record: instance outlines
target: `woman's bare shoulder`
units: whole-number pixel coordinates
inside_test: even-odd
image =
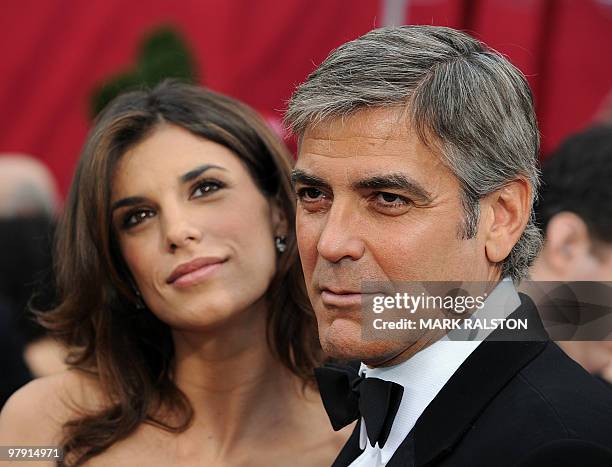
[[[59,442],[62,432],[62,427],[67,421],[80,416],[84,413],[96,410],[102,407],[104,403],[103,394],[95,377],[80,370],[71,369],[52,375],[36,379],[32,381],[14,393],[4,406],[0,415],[0,444],[53,444]]]

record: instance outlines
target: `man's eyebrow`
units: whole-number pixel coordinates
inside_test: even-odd
[[[206,171],[210,169],[214,168],[226,171],[228,170],[218,165],[210,164],[206,164],[197,167],[182,175],[179,179],[181,183],[185,183],[190,181],[196,178]]]
[[[357,190],[362,189],[393,189],[406,191],[424,202],[430,202],[432,198],[431,194],[423,187],[418,182],[402,173],[390,173],[392,174],[378,175],[369,177],[353,183],[353,189]]]
[[[294,169],[291,174],[291,182],[294,187],[298,183],[315,187],[325,188],[329,188],[329,184],[325,180],[321,178],[308,173],[302,170],[298,169]]]
[[[119,200],[113,203],[111,207],[111,212],[113,212],[117,209],[124,207],[134,206],[146,202],[146,198],[138,196],[134,196],[132,197],[127,197]]]

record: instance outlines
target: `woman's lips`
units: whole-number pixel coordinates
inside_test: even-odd
[[[183,288],[191,286],[199,283],[203,281],[213,274],[215,271],[221,267],[223,263],[215,263],[203,267],[187,274],[181,276],[172,283],[172,285],[179,288]]]
[[[176,268],[166,281],[170,285],[180,288],[186,288],[203,282],[216,272],[227,260],[223,259],[200,258],[184,264]]]

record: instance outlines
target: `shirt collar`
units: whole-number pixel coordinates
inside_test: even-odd
[[[408,435],[425,409],[455,372],[491,331],[476,335],[477,340],[463,341],[451,340],[446,336],[433,344],[417,353],[409,359],[396,365],[388,367],[370,368],[362,363],[359,372],[366,377],[373,377],[397,383],[404,387],[403,396],[388,438],[382,450],[377,443],[373,448],[368,441],[365,420],[361,420],[359,446],[366,451],[362,454],[372,456],[372,450],[378,451],[380,464],[385,465],[391,458],[399,446]],[[520,298],[510,278],[505,278],[498,284],[485,301],[485,306],[469,319],[483,316],[492,317],[506,317],[521,305]]]

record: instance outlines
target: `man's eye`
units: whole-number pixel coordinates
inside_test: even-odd
[[[128,212],[123,218],[122,223],[122,228],[128,229],[137,225],[141,223],[149,217],[153,217],[155,213],[151,210],[147,209],[139,209],[132,211]]]
[[[303,188],[297,191],[297,195],[300,200],[307,202],[312,202],[317,201],[325,196],[321,190],[314,188],[310,187],[308,188]]]
[[[380,200],[384,201],[386,203],[396,204],[397,203],[401,203],[405,202],[405,199],[401,196],[396,194],[390,193],[382,192],[378,194]]]
[[[379,192],[374,195],[374,201],[380,206],[384,208],[392,208],[405,207],[411,204],[410,200],[403,196],[393,193],[383,192]]]
[[[192,190],[191,198],[197,198],[208,195],[219,190],[225,186],[221,182],[208,180],[198,183],[195,187],[193,191]]]

